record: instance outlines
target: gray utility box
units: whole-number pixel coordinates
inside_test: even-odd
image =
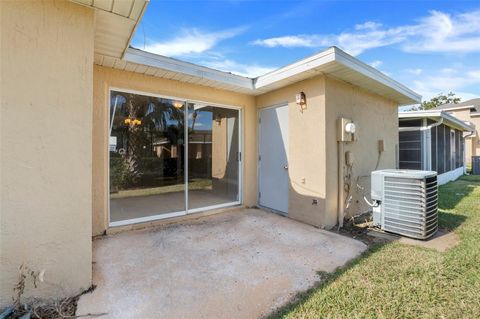
[[[383,230],[409,237],[420,239],[425,239],[434,235],[438,228],[438,221],[437,202],[438,198],[437,189],[437,173],[433,171],[407,170],[386,169],[371,172],[371,198],[377,203],[373,208],[373,221],[374,225],[379,227]]]
[[[472,156],[472,174],[475,175],[480,175],[480,156]]]

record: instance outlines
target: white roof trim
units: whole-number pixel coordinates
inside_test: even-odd
[[[359,60],[351,56],[338,48],[334,47],[336,55],[336,60],[341,63],[354,70],[384,85],[389,87],[402,94],[409,98],[415,102],[420,103],[422,96],[400,83],[394,80],[371,66],[366,64]]]
[[[256,89],[260,89],[274,83],[313,69],[317,68],[328,63],[335,61],[335,49],[336,48],[332,47],[328,49],[317,54],[301,60],[294,63],[281,68],[270,72],[258,77],[254,80]]]
[[[140,22],[142,19],[145,13],[145,12],[150,0],[145,0],[145,2],[142,8],[139,16],[135,23],[135,24],[131,33],[128,39],[127,45],[124,50],[121,57],[122,59],[124,58],[126,53],[133,38]]]
[[[480,116],[480,112],[473,112],[469,114],[471,115],[469,116],[474,117],[479,117]]]
[[[475,125],[469,122],[465,122],[459,119],[448,113],[441,110],[426,110],[424,111],[416,111],[398,112],[399,119],[414,119],[427,118],[438,119],[443,118],[446,125],[460,129],[460,130],[472,132],[475,130]]]
[[[287,79],[296,75],[318,69],[330,63],[338,63],[356,72],[396,91],[408,98],[411,102],[407,104],[421,103],[421,96],[400,83],[387,76],[381,72],[353,57],[336,47],[332,47],[317,54],[284,67],[261,76],[256,79],[255,87],[260,90],[264,87],[279,81]]]
[[[248,93],[259,95],[285,86],[305,78],[311,77],[322,73],[329,74],[329,69],[335,68],[350,71],[357,75],[375,82],[382,88],[382,92],[373,92],[380,95],[384,94],[389,98],[396,101],[401,105],[419,103],[421,100],[421,96],[370,66],[349,55],[336,47],[332,47],[317,54],[261,76],[254,79],[217,70],[172,58],[159,55],[132,48],[128,48],[125,53],[124,60],[128,62],[145,65],[176,73],[185,74],[201,80],[213,81],[217,84],[223,84],[231,88],[237,88]],[[368,90],[368,83],[362,87]],[[353,85],[356,82],[352,80]]]
[[[476,106],[474,105],[465,105],[461,106],[455,106],[447,108],[442,108],[438,110],[441,110],[450,111],[454,110],[469,109],[476,109]]]
[[[124,58],[126,61],[150,66],[177,73],[181,73],[200,78],[235,86],[254,91],[252,79],[245,77],[217,70],[187,62],[151,53],[137,49],[132,48],[128,48]]]
[[[142,18],[150,0],[70,0],[71,2],[94,9],[95,11],[95,33],[94,46],[95,54],[118,58],[123,58],[127,49]]]

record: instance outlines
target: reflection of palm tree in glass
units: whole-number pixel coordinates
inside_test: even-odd
[[[196,121],[198,115],[198,111],[194,111],[192,114],[192,124],[191,131],[188,133],[193,133],[194,131],[194,129]]]
[[[127,143],[126,151],[124,155],[124,159],[129,171],[131,180],[135,183],[141,175],[140,166],[141,153],[143,146],[143,142],[145,139],[143,125],[125,121],[124,123],[127,127]],[[149,97],[131,94],[125,94],[126,105],[125,103],[126,111],[126,117],[131,120],[136,119],[140,119],[142,114],[142,110],[146,103],[148,103]]]
[[[183,107],[175,107],[172,100],[127,93],[123,93],[116,96],[114,100],[116,104],[111,110],[113,132],[126,152],[121,153],[128,173],[128,184],[134,185],[139,184],[141,178],[147,174],[154,178],[160,177],[160,181],[165,181],[164,177],[177,177],[178,182],[183,182],[183,161],[184,131],[185,123]],[[171,146],[170,152],[174,146],[176,150],[176,158],[157,158],[154,144],[162,140]],[[141,182],[151,183],[153,180]],[[164,171],[158,171],[162,166]],[[162,160],[164,164],[158,165]]]
[[[182,154],[184,122],[184,112],[182,108],[174,107],[171,100],[155,98],[150,98],[144,118],[145,124],[149,126],[149,130],[151,134],[150,143],[150,149],[153,153],[153,143],[154,137],[159,139],[166,138],[171,146],[175,145],[178,150],[176,166],[174,172],[167,168],[163,173],[168,175],[172,174],[178,178],[176,179],[181,179],[183,172],[183,158]],[[166,172],[170,170],[170,174]]]

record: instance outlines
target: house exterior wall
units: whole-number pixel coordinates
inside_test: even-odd
[[[288,131],[288,171],[290,180],[289,193],[288,217],[320,227],[327,226],[332,226],[331,218],[325,209],[326,195],[327,193],[325,179],[326,174],[325,123],[325,76],[319,76],[296,83],[256,97],[256,104],[258,108],[262,108],[287,103],[289,116]],[[295,101],[295,95],[300,92],[304,92],[307,100],[307,107],[302,111]],[[318,205],[312,205],[313,198],[318,200]]]
[[[378,169],[395,168],[396,162],[396,149],[398,142],[398,124],[397,103],[367,92],[357,87],[323,76],[319,76],[258,96],[256,101],[258,109],[287,102],[289,107],[289,171],[290,183],[288,216],[292,218],[321,227],[331,228],[337,223],[338,157],[337,147],[336,120],[342,117],[350,118],[358,127],[357,141],[345,144],[345,151],[351,151],[354,158],[354,166],[351,179],[352,199],[346,213],[347,217],[370,209],[362,199],[365,194],[369,199],[370,191],[370,172],[376,168],[378,149],[378,140],[384,140],[385,151],[381,154]],[[307,106],[303,113],[295,102],[295,93],[304,92],[307,100]],[[318,205],[312,205],[313,198],[318,200]],[[360,189],[356,186],[357,182],[365,189]]]
[[[472,160],[472,156],[480,156],[480,116],[476,116],[472,117],[470,109],[462,109],[458,110],[448,111],[452,115],[463,121],[467,121],[473,123],[475,126],[475,131],[472,135],[465,139],[465,158],[467,166],[471,166]]]
[[[23,263],[34,271],[45,270],[44,281],[34,290],[30,278],[24,296],[55,297],[77,294],[90,286],[92,271],[91,223],[92,187],[91,173],[92,149],[92,100],[94,25],[94,12],[90,9],[63,1],[0,1],[1,16],[0,21],[1,44],[0,59],[1,85],[0,89],[1,107],[0,163],[1,167],[0,236],[0,308],[12,301],[14,285],[18,282],[19,266]]]
[[[122,89],[185,99],[196,100],[213,103],[241,107],[243,116],[243,127],[241,131],[243,143],[243,181],[245,186],[243,190],[243,203],[247,206],[255,205],[256,201],[256,124],[255,98],[250,96],[182,82],[154,77],[126,71],[117,70],[99,66],[94,66],[93,105],[93,164],[92,171],[93,179],[92,183],[93,193],[93,235],[102,234],[108,227],[108,203],[109,199],[108,188],[108,135],[107,137],[109,88]],[[198,215],[185,216],[187,218]]]
[[[364,202],[363,195],[370,199],[370,172],[376,169],[396,168],[396,163],[398,144],[398,105],[394,102],[349,84],[332,79],[327,77],[326,86],[326,151],[327,155],[326,162],[328,166],[326,179],[327,199],[326,208],[328,212],[337,212],[338,158],[336,128],[336,119],[344,117],[352,120],[356,125],[356,141],[344,143],[344,152],[350,151],[353,156],[353,168],[349,179],[349,172],[345,165],[344,168],[346,185],[350,180],[350,192],[345,191],[345,198],[352,196],[350,203],[346,205],[345,217],[349,217],[372,209]],[[384,150],[379,156],[379,140],[383,140]],[[330,219],[330,223],[334,222]]]
[[[469,121],[475,125],[475,131],[471,138],[470,136],[469,138],[471,141],[472,150],[470,155],[467,159],[470,166],[471,164],[471,156],[480,156],[480,116],[479,115],[475,116],[471,116]]]

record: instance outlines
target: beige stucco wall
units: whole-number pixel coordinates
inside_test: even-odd
[[[241,107],[243,115],[243,172],[244,186],[243,201],[246,206],[255,205],[256,199],[256,119],[255,98],[250,96],[182,82],[143,75],[137,73],[117,70],[94,65],[93,121],[93,235],[102,234],[108,227],[108,155],[107,150],[108,104],[109,88],[126,89],[184,99],[196,100],[218,104]]]
[[[258,96],[256,100],[257,107],[261,108],[280,104],[288,103],[288,112],[289,116],[288,131],[289,142],[288,151],[288,169],[290,181],[288,214],[291,218],[321,227],[328,224],[329,220],[325,211],[326,194],[326,186],[325,179],[327,166],[326,160],[325,137],[325,77],[320,76],[299,82],[265,94]],[[295,95],[300,92],[304,92],[307,99],[307,107],[302,111],[295,101]],[[312,205],[313,199],[318,199],[318,204]]]
[[[290,180],[289,203],[289,217],[318,226],[330,228],[337,223],[337,187],[338,175],[336,124],[336,118],[346,117],[354,121],[358,128],[357,141],[345,144],[345,151],[351,151],[354,158],[354,166],[352,174],[352,200],[346,212],[347,217],[370,209],[363,201],[363,194],[369,197],[370,185],[370,172],[376,168],[378,149],[378,140],[384,140],[385,149],[380,158],[378,169],[387,168],[395,168],[396,160],[396,146],[398,142],[398,124],[397,105],[393,102],[354,86],[323,76],[319,76],[258,96],[256,102],[259,108],[266,107],[287,102],[289,106],[289,174]],[[304,91],[307,101],[307,107],[302,112],[295,102],[295,94]],[[312,205],[313,199],[319,200],[317,205]],[[357,182],[364,190],[357,187]]]
[[[471,156],[480,156],[480,116],[470,117],[470,122],[471,122],[475,125],[476,129],[471,138],[470,136],[472,148],[471,154],[467,154],[467,159],[468,159],[467,163],[471,163]]]
[[[371,93],[352,85],[329,78],[326,80],[326,112],[327,120],[326,124],[327,154],[326,160],[328,167],[326,180],[327,186],[327,199],[326,208],[329,217],[328,222],[333,223],[331,212],[336,212],[337,208],[338,166],[338,149],[336,131],[336,119],[343,117],[350,119],[356,124],[356,141],[345,143],[344,152],[350,151],[353,156],[353,168],[350,175],[346,165],[344,170],[347,182],[351,181],[350,194],[345,194],[346,199],[351,196],[350,206],[346,210],[346,218],[372,209],[364,202],[363,195],[370,199],[370,172],[375,170],[378,158],[378,140],[384,140],[384,151],[380,157],[378,169],[391,168],[396,168],[396,159],[398,140],[398,107],[396,103]]]
[[[470,122],[475,125],[475,131],[472,135],[465,139],[465,154],[466,164],[470,167],[472,160],[472,156],[480,156],[480,116],[471,117],[471,113],[470,109],[461,109],[459,110],[455,110],[448,112],[451,114],[461,120]]]
[[[1,165],[0,242],[0,308],[11,301],[14,286],[17,282],[18,268],[23,263],[34,270],[45,270],[45,282],[33,291],[30,281],[27,287],[26,295],[34,294],[40,297],[52,297],[76,294],[91,285],[91,210],[92,94],[94,15],[90,9],[63,1],[1,1],[1,49],[0,53],[1,73],[1,124],[0,161]]]

